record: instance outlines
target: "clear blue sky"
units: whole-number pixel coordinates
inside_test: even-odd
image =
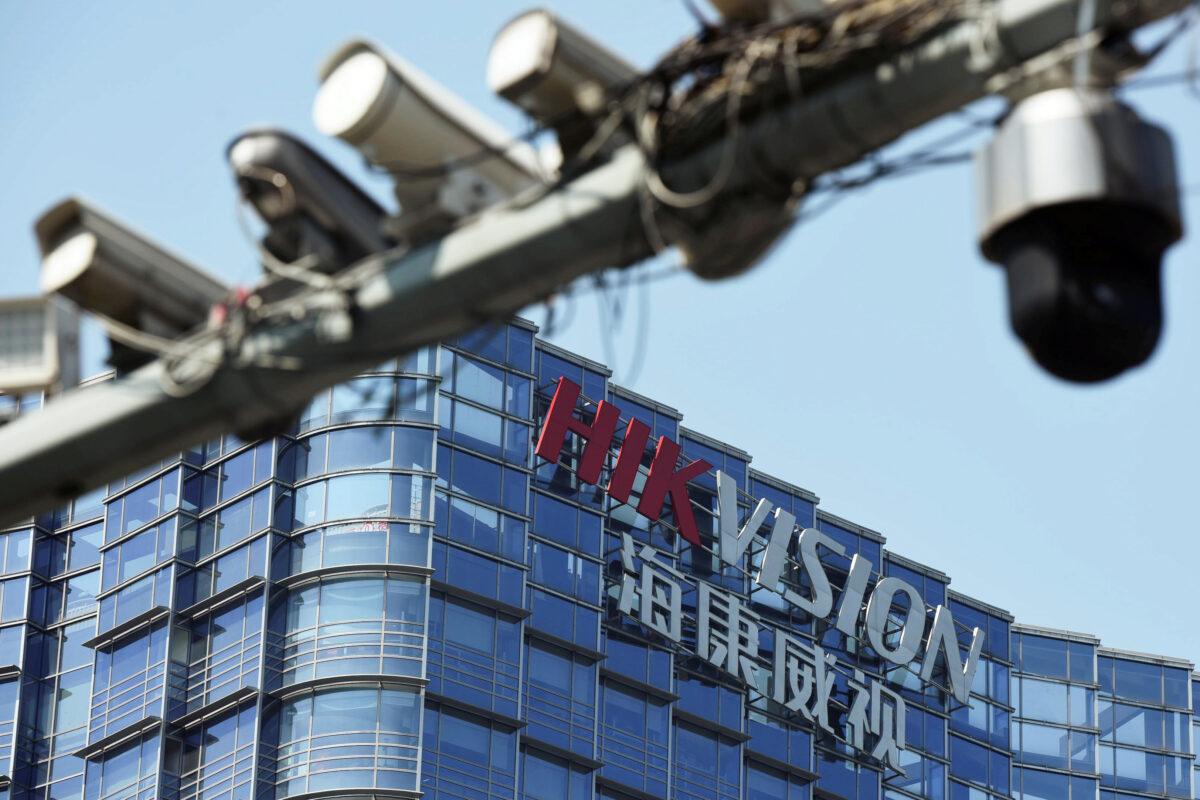
[[[812,489],[827,509],[885,533],[893,550],[946,571],[956,589],[1009,609],[1022,621],[1096,633],[1112,646],[1200,658],[1200,553],[1196,506],[1200,473],[1200,194],[1184,199],[1189,236],[1165,261],[1167,329],[1152,363],[1102,387],[1078,388],[1049,379],[1030,363],[1007,328],[1000,272],[979,259],[974,238],[972,173],[962,165],[876,185],[793,232],[763,265],[743,278],[713,285],[683,275],[650,286],[645,362],[630,387],[682,409],[686,425],[751,451],[756,467]],[[251,283],[259,269],[234,220],[234,188],[224,161],[224,146],[242,128],[267,123],[297,132],[384,198],[387,182],[366,175],[348,147],[319,137],[309,118],[318,63],[347,37],[366,34],[393,48],[515,131],[524,125],[520,116],[488,93],[483,74],[489,42],[503,22],[526,7],[512,2],[255,2],[166,3],[145,1],[116,4],[5,3],[0,14],[0,236],[6,252],[0,295],[34,293],[39,263],[30,227],[38,214],[63,196],[80,192],[232,282]],[[643,67],[691,29],[680,0],[547,3]],[[1178,86],[1130,94],[1138,108],[1174,131],[1184,183],[1200,186],[1200,101]],[[593,292],[577,299],[574,320],[553,341],[599,360],[607,360]],[[632,312],[614,335],[616,381],[626,382],[637,342]],[[1187,45],[1175,48],[1155,70],[1181,70]],[[103,353],[94,345],[86,357],[96,367]]]

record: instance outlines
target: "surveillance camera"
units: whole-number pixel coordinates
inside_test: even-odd
[[[544,10],[534,10],[520,15],[502,28],[492,45],[487,68],[487,80],[493,91],[526,111],[537,121],[555,127],[561,148],[568,156],[578,151],[594,135],[596,115],[602,110],[607,99],[634,82],[640,74],[633,66],[577,29]]]
[[[50,209],[36,222],[35,229],[43,257],[41,288],[48,293],[57,293],[89,311],[158,336],[174,338],[206,321],[211,307],[229,292],[225,284],[79,199],[71,198]],[[149,360],[148,356],[123,350],[114,345],[113,365],[126,370]]]
[[[976,161],[981,185],[981,249],[985,257],[1006,269],[1010,323],[1039,365],[1058,377],[1075,382],[1104,381],[1146,361],[1154,351],[1162,327],[1161,264],[1164,251],[1182,236],[1173,147],[1166,131],[1144,121],[1107,91],[1066,88],[1043,91],[1018,102]]]
[[[382,207],[314,150],[294,136],[276,130],[252,130],[237,137],[228,148],[227,155],[243,197],[252,204],[268,228],[262,244],[271,255],[288,264],[314,254],[317,258],[316,270],[331,274],[371,254],[386,250],[394,243],[382,232],[388,215]]]
[[[321,84],[312,109],[315,125],[322,133],[342,139],[357,148],[370,162],[391,172],[395,178],[395,192],[404,216],[428,214],[433,206],[446,217],[455,218],[474,213],[523,191],[537,183],[539,172],[536,155],[526,142],[514,142],[507,132],[409,63],[371,43],[353,40],[334,53],[320,70]]]
[[[41,390],[51,392],[71,387],[79,382],[79,323],[77,311],[62,300],[48,297],[0,299],[0,392],[11,395]]]

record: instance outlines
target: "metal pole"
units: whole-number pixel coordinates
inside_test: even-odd
[[[336,344],[322,341],[313,316],[250,335],[203,386],[185,397],[174,397],[162,388],[163,366],[158,361],[118,380],[66,393],[42,409],[0,428],[0,525],[13,523],[223,431],[251,429],[295,413],[317,390],[344,380],[392,356],[461,333],[538,301],[573,279],[602,268],[633,263],[652,253],[638,219],[645,163],[637,149],[628,145],[603,165],[532,202],[494,209],[437,242],[401,255],[380,254],[359,267],[371,275],[352,295],[357,311],[352,339]],[[1076,0],[1002,0],[994,5],[980,4],[980,15],[885,63],[846,77],[818,94],[799,98],[748,123],[738,138],[738,166],[715,203],[750,191],[765,173],[809,177],[847,165],[930,120],[989,93],[992,79],[1062,44],[1076,33]],[[1185,8],[1188,0],[1096,0],[1096,28],[1129,30]],[[707,184],[722,158],[722,141],[661,167],[664,181],[682,191]],[[298,358],[305,368],[292,370],[260,366],[263,356]]]

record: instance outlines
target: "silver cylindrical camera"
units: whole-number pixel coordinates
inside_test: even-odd
[[[1063,379],[1084,382],[1105,380],[1146,361],[1154,351],[1162,327],[1161,264],[1164,251],[1182,235],[1174,153],[1169,135],[1103,90],[1060,88],[1037,93],[1018,102],[976,161],[980,191],[980,246],[985,257],[1006,268],[1010,324],[1041,366]]]

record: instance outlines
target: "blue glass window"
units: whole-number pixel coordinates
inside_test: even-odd
[[[598,515],[536,491],[533,496],[533,518],[531,530],[544,538],[552,540],[591,555],[599,555],[602,518]]]
[[[174,581],[174,565],[169,565],[143,577],[135,580],[102,599],[100,603],[98,626],[99,632],[107,631],[135,617],[156,607],[169,608],[171,604],[171,592]],[[98,581],[98,573],[86,573],[91,577]]]
[[[1115,692],[1116,696],[1128,699],[1157,704],[1163,703],[1162,669],[1160,665],[1127,660],[1115,658]]]
[[[208,598],[254,576],[264,578],[267,574],[267,553],[268,537],[261,536],[246,544],[231,550],[195,568],[181,567],[176,586],[175,609],[183,609]]]
[[[273,623],[268,645],[283,684],[345,674],[387,674],[419,676],[421,671],[422,643],[426,588],[424,579],[412,576],[398,575],[378,576],[354,575],[326,579],[294,589],[287,595],[285,624]],[[273,609],[273,617],[277,619],[280,612]]]
[[[371,376],[353,379],[333,387],[331,413],[329,419],[332,424],[359,421],[385,420],[392,417],[396,401],[396,380],[390,376]]]
[[[1030,769],[1014,769],[1014,794],[1027,800],[1066,800],[1069,796],[1069,779],[1067,775]]]
[[[509,326],[501,324],[488,324],[469,332],[461,335],[454,340],[452,344],[499,363],[505,362],[507,354],[506,340]]]
[[[279,578],[329,567],[376,564],[411,564],[423,566],[428,564],[429,526],[412,523],[393,523],[378,521],[362,521],[329,526],[312,530],[290,540],[282,540],[277,554]]]
[[[228,695],[242,687],[257,687],[261,679],[259,654],[261,649],[263,621],[263,598],[260,592],[245,601],[221,608],[193,623],[189,648],[187,681],[182,704],[176,703],[172,715],[186,713]]]
[[[201,798],[218,797],[240,800],[251,798],[253,776],[256,711],[252,703],[189,729],[178,743],[171,742],[167,752],[166,765],[168,771],[179,775],[179,800],[197,800]]]
[[[1096,679],[1095,674],[1095,648],[1091,645],[1079,642],[1071,642],[1068,644],[1070,665],[1070,678],[1073,682],[1086,683],[1094,683]]]
[[[690,460],[703,460],[712,465],[711,470],[695,479],[693,482],[712,491],[716,490],[715,472],[721,471],[731,476],[735,481],[739,489],[746,490],[747,465],[744,460],[695,440],[686,435],[682,435],[680,442],[683,454]]]
[[[440,491],[435,494],[435,533],[474,548],[499,555],[513,561],[521,561],[524,553],[525,535],[525,524],[520,520],[459,497],[449,497]]]
[[[103,555],[102,589],[107,590],[170,559],[175,554],[175,520],[171,519],[124,540],[119,544],[105,551]]]
[[[112,541],[124,534],[131,532],[179,506],[180,469],[175,469],[133,490],[119,498],[108,503],[105,527],[105,541]]]
[[[742,762],[740,746],[734,741],[686,723],[680,722],[675,725],[674,771],[675,797],[702,800],[738,800],[740,796],[740,782]]]
[[[606,681],[602,683],[601,696],[600,744],[604,766],[600,769],[604,776],[656,796],[665,796],[667,792],[667,757],[669,744],[670,722],[669,706],[666,702],[618,684]]]
[[[528,543],[528,564],[530,568],[530,580],[543,586],[593,604],[599,603],[600,579],[600,565],[574,553],[531,538]]]
[[[11,763],[18,696],[20,691],[20,680],[7,680],[0,683],[0,763],[7,764]],[[86,721],[86,699],[83,715]],[[85,699],[88,689],[84,688]]]
[[[309,792],[328,792],[353,788],[416,789],[418,738],[421,710],[419,694],[413,689],[350,686],[321,690],[285,700],[279,711],[276,785],[278,797]]]
[[[824,751],[818,751],[818,779],[817,786],[821,789],[833,792],[843,797],[864,800],[878,797],[880,789],[880,774],[872,770],[863,768],[844,758]]]
[[[0,574],[7,574],[25,571],[31,569],[32,539],[32,530],[22,530],[0,535]]]
[[[94,684],[92,690],[89,732],[89,741],[94,741],[148,716],[162,716],[168,636],[167,625],[159,624],[141,635],[121,642],[109,648],[98,650],[96,655]]]
[[[1020,653],[1020,667],[1023,672],[1050,677],[1069,678],[1067,666],[1067,642],[1060,640],[1025,633],[1020,635],[1021,648]]]
[[[440,431],[443,438],[480,453],[500,459],[504,453],[505,438],[503,433],[504,421],[500,415],[443,396],[439,412]]]
[[[900,756],[904,774],[896,774],[885,777],[885,789],[898,788],[931,800],[943,800],[945,794],[946,776],[946,765],[914,750],[912,751],[902,751]]]
[[[1180,668],[1164,667],[1163,671],[1164,685],[1164,704],[1168,706],[1185,709],[1189,708],[1188,697],[1188,685],[1189,677],[1187,671]]]
[[[448,391],[468,400],[502,411],[505,407],[506,383],[506,374],[505,370],[449,350],[443,349],[442,354],[443,391]]]
[[[0,621],[6,622],[19,620],[26,617],[27,600],[29,593],[29,577],[23,577],[0,582]]]
[[[786,773],[752,762],[747,762],[746,773],[745,800],[808,800],[811,796],[811,788],[807,783]]]
[[[464,587],[474,594],[485,596],[513,606],[520,606],[523,595],[524,573],[521,569],[440,541],[434,541],[431,565],[438,580],[448,585]]]
[[[742,699],[745,691],[738,691],[685,671],[679,671],[676,675],[675,692],[679,695],[678,708],[734,730],[742,730]]]
[[[1017,722],[1014,727],[1014,754],[1023,763],[1057,768],[1064,770],[1068,768],[1069,741],[1069,730],[1062,728],[1058,728],[1027,722]],[[972,777],[966,774],[962,777]]]
[[[429,798],[491,797],[512,797],[516,782],[516,732],[509,728],[458,710],[427,704],[424,713],[422,789]]]
[[[338,519],[391,517],[426,519],[431,509],[432,480],[407,474],[359,473],[339,476],[298,487],[295,491],[291,526],[298,528]],[[286,504],[280,504],[276,514],[286,513]]]
[[[784,763],[789,763],[804,769],[812,769],[812,735],[803,729],[755,710],[751,709],[748,716],[748,732],[752,738],[746,745],[748,749],[762,753]]]
[[[1009,760],[1007,756],[955,735],[950,735],[950,775],[1007,793],[1009,785]]]
[[[423,347],[398,357],[396,366],[400,371],[409,373],[436,374],[436,366],[433,358],[435,351],[432,347]],[[385,364],[381,371],[390,370],[390,364]]]
[[[87,762],[84,796],[88,800],[154,800],[159,795],[156,787],[159,764],[159,740],[157,734],[151,734],[103,755],[101,759]]]
[[[593,723],[595,716],[597,670],[595,664],[562,648],[534,640],[527,645],[525,704],[526,735],[563,749],[573,751],[588,757],[593,757]]]
[[[99,548],[103,540],[103,526],[98,523],[73,531],[70,535],[70,543],[67,554],[67,562],[66,571],[73,571],[97,565],[101,562]]]
[[[945,719],[914,704],[908,706],[905,719],[906,725],[906,741],[908,745],[938,756],[944,756],[946,747],[946,724]],[[971,698],[970,706],[961,710],[965,712],[970,711],[973,724],[968,728],[967,733],[988,742],[988,726],[979,727],[973,710],[980,705],[993,711],[999,710],[976,698]],[[1008,713],[1003,711],[1003,741],[997,745],[1007,749],[1009,743],[1008,734]],[[952,714],[951,725],[955,730],[959,730],[960,725],[956,723]]]
[[[533,335],[531,331],[517,326],[509,326],[509,334],[507,363],[516,368],[526,372],[531,372],[533,367],[532,361],[533,355]]]
[[[589,800],[592,796],[592,778],[588,771],[563,759],[535,750],[526,750],[523,757],[521,800]]]
[[[499,464],[459,451],[439,447],[439,472],[442,468],[442,456],[446,456],[449,479],[449,489],[494,506],[500,506],[501,495],[502,469]]]
[[[642,683],[658,686],[669,685],[671,674],[671,656],[668,652],[630,640],[606,630],[604,651],[607,656],[605,663],[606,668],[631,677]]]
[[[597,648],[600,625],[600,615],[598,611],[531,586],[527,588],[528,606],[531,613],[528,623],[532,627],[559,638],[593,649]]]
[[[393,466],[398,468],[428,471],[432,469],[435,434],[433,430],[425,428],[396,428],[394,434],[394,439],[392,459]]]
[[[521,654],[521,624],[514,618],[457,598],[432,593],[429,602],[428,676],[431,690],[514,718],[518,716],[519,665]]]
[[[1136,791],[1163,794],[1167,792],[1166,774],[1168,755],[1106,745],[1100,745],[1100,785]]]

